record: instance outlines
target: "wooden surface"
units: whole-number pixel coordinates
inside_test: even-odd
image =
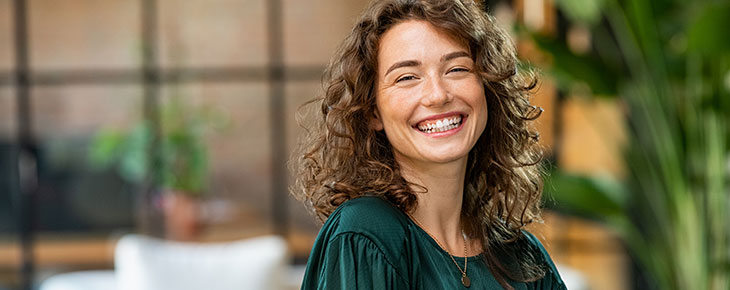
[[[113,256],[114,240],[103,238],[75,237],[74,238],[55,240],[47,239],[37,240],[34,249],[34,257],[37,267],[44,267],[70,265],[81,268],[96,267],[110,267],[113,263]],[[21,254],[19,245],[10,241],[0,242],[0,269],[11,270],[17,270],[21,262]]]

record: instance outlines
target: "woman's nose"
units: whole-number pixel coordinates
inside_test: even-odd
[[[452,101],[452,97],[448,90],[441,80],[437,78],[433,78],[427,82],[426,86],[423,91],[422,102],[423,105],[429,107],[435,107],[442,106],[451,102]]]

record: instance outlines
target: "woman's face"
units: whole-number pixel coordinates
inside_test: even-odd
[[[487,106],[482,84],[469,51],[465,45],[442,30],[425,21],[409,20],[396,25],[384,33],[380,41],[378,52],[378,64],[376,90],[376,116],[371,124],[377,130],[384,130],[393,150],[396,160],[400,163],[407,162],[413,165],[424,165],[466,160],[468,153],[475,144],[486,127],[487,119]]]

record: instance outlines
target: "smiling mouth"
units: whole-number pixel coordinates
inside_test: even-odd
[[[427,133],[436,133],[448,131],[457,128],[462,124],[463,116],[461,115],[457,115],[441,119],[433,120],[429,120],[418,123],[415,127],[422,132]]]

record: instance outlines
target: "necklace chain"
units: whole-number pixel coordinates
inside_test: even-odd
[[[464,241],[464,267],[462,271],[462,269],[450,253],[447,248],[442,245],[437,238],[427,231],[424,226],[420,224],[418,220],[410,214],[408,215],[411,219],[417,225],[437,243],[440,247],[446,251],[449,257],[456,266],[459,271],[461,272],[462,276],[462,284],[467,287],[469,287],[470,283],[467,273],[468,260],[467,257],[467,241],[466,236],[462,233],[462,237]]]

